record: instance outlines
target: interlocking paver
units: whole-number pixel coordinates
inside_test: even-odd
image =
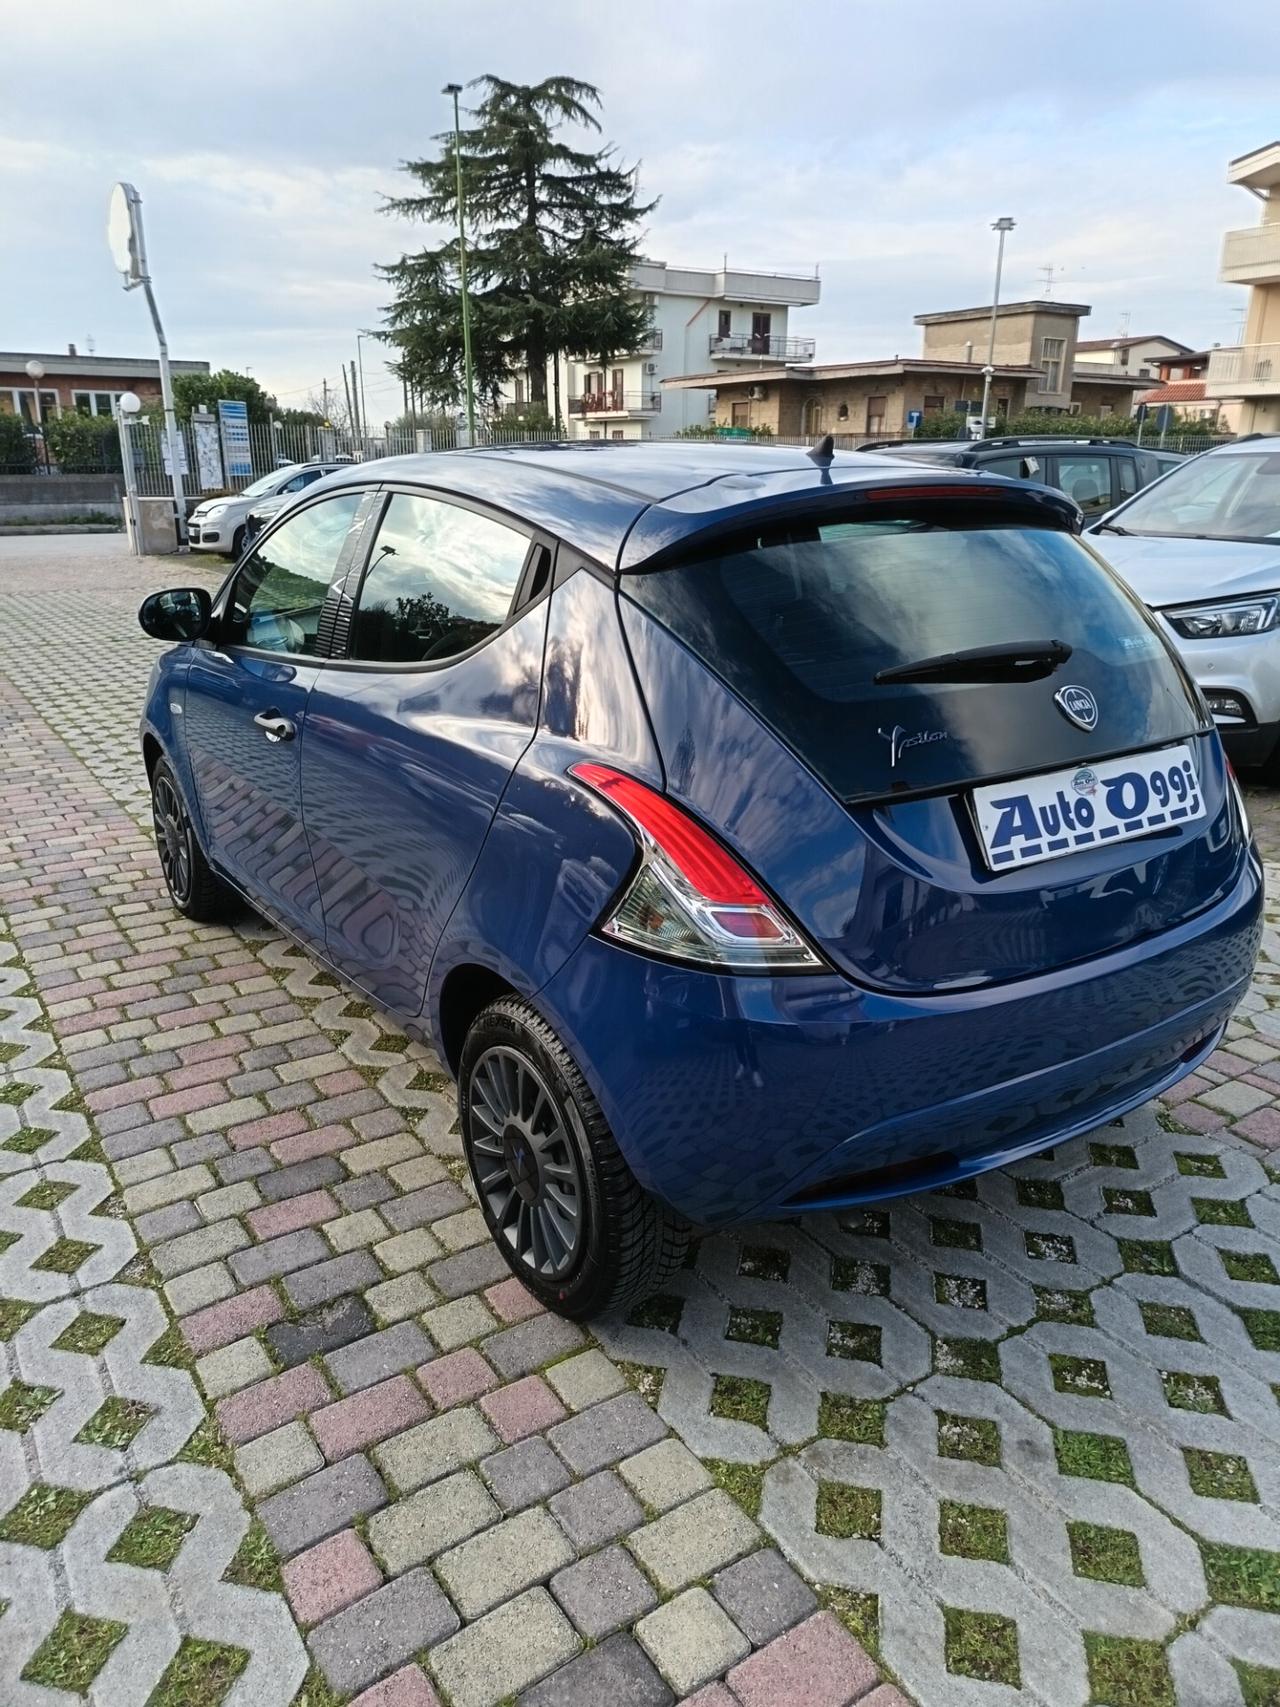
[[[318,1306],[293,1321],[282,1321],[267,1329],[265,1337],[277,1361],[286,1367],[335,1351],[373,1334],[375,1322],[360,1296],[348,1295],[328,1304]]]
[[[813,1592],[776,1551],[767,1548],[750,1555],[716,1574],[712,1583],[713,1594],[754,1646],[763,1646],[817,1610],[817,1601]]]
[[[578,1657],[520,1697],[520,1707],[596,1707],[603,1702],[613,1707],[667,1707],[675,1698],[642,1650],[630,1637],[618,1634]]]
[[[317,1369],[304,1365],[263,1381],[220,1402],[217,1407],[218,1420],[228,1439],[237,1444],[250,1440],[273,1429],[288,1420],[324,1405],[330,1397],[328,1386]]]
[[[373,1449],[374,1460],[401,1492],[409,1492],[489,1454],[499,1445],[498,1439],[480,1414],[470,1405],[426,1421]]]
[[[713,1481],[704,1466],[680,1441],[668,1438],[619,1463],[618,1472],[643,1505],[659,1514],[709,1488]]]
[[[577,1415],[551,1429],[548,1438],[572,1470],[581,1475],[586,1475],[642,1450],[665,1436],[666,1428],[637,1394],[628,1391]]]
[[[505,1511],[512,1512],[548,1499],[568,1486],[570,1478],[561,1460],[544,1439],[534,1436],[483,1460],[480,1467],[495,1496]]]
[[[628,1543],[644,1567],[662,1588],[670,1592],[706,1576],[757,1546],[760,1538],[758,1529],[726,1492],[717,1489],[703,1494],[630,1534]]]
[[[751,1651],[749,1641],[704,1588],[689,1588],[644,1617],[636,1626],[636,1636],[669,1684],[682,1695],[719,1676],[728,1667]],[[809,1704],[810,1697],[799,1694],[780,1699],[770,1707],[783,1707],[783,1699]]]
[[[380,1586],[382,1579],[376,1564],[354,1530],[345,1530],[283,1563],[282,1574],[286,1593],[297,1617],[304,1626],[317,1623],[335,1614]]]
[[[311,1650],[332,1688],[346,1693],[361,1689],[423,1649],[438,1643],[458,1628],[458,1616],[428,1571],[420,1568],[395,1579],[317,1627],[308,1638]]]
[[[399,1375],[311,1413],[310,1425],[317,1441],[326,1457],[333,1460],[385,1439],[428,1417],[430,1408],[421,1394],[406,1376]]]
[[[479,1402],[479,1407],[501,1438],[509,1443],[546,1430],[566,1416],[565,1407],[545,1383],[538,1376],[530,1376],[485,1395]]]
[[[807,1707],[844,1707],[878,1681],[879,1672],[866,1653],[831,1613],[820,1613],[774,1641],[728,1673],[727,1682],[744,1707],[783,1707],[788,1702],[803,1701]]]
[[[545,1589],[535,1587],[464,1628],[432,1653],[432,1667],[454,1707],[496,1707],[497,1703],[531,1685],[571,1658],[582,1644],[569,1623]]]
[[[651,1584],[624,1549],[615,1545],[604,1549],[560,1571],[550,1580],[551,1591],[582,1635],[597,1640],[621,1628],[628,1627],[658,1604],[658,1597]]]
[[[574,1554],[563,1533],[545,1510],[534,1508],[514,1516],[443,1554],[435,1561],[435,1571],[465,1618],[477,1618],[494,1606],[545,1579],[573,1560]]]
[[[549,1508],[578,1550],[585,1552],[628,1533],[643,1523],[644,1510],[613,1471],[604,1470],[572,1486],[548,1500]]]
[[[261,1497],[320,1468],[324,1462],[323,1456],[303,1423],[295,1420],[240,1446],[235,1453],[236,1466],[242,1482],[250,1494]]]
[[[370,1542],[388,1572],[394,1574],[429,1560],[500,1520],[502,1513],[474,1471],[459,1472],[387,1507],[369,1519],[368,1531]]]

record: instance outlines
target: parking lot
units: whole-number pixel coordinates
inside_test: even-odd
[[[217,567],[133,559],[110,537],[0,541],[0,1601],[0,1702],[17,1707],[311,1703],[398,1707],[657,1703],[697,1697],[701,1707],[1036,1703],[1043,1707],[1274,1707],[1280,1698],[1280,1016],[1274,906],[1254,987],[1211,1061],[1160,1105],[969,1187],[705,1239],[666,1293],[589,1334],[538,1311],[490,1247],[460,1160],[451,1090],[431,1055],[256,917],[233,929],[190,925],[164,899],[135,729],[154,649],[134,621],[143,592]],[[1265,859],[1280,861],[1280,794],[1246,792]]]

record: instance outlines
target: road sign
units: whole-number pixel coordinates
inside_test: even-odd
[[[246,402],[239,400],[219,400],[217,407],[221,428],[224,470],[227,480],[250,477],[253,471],[251,445]]]
[[[907,428],[914,433],[921,423],[923,418],[923,411],[914,409],[907,412],[906,419]]]

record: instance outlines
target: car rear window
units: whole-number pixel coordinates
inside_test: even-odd
[[[1075,536],[1055,530],[988,522],[907,519],[802,523],[673,566],[625,578],[624,591],[705,661],[845,800],[940,789],[1051,768],[1182,738],[1200,725],[1199,711],[1185,678],[1145,610]],[[1040,679],[876,682],[877,672],[953,652],[1054,639],[1072,647],[1071,657]],[[1080,729],[1057,707],[1053,694],[1066,685],[1088,688],[1099,708],[1094,729]]]

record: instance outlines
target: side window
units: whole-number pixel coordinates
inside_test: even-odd
[[[320,470],[310,470],[299,474],[290,479],[285,485],[280,488],[282,493],[293,493],[301,490],[320,477]]]
[[[344,544],[363,495],[359,490],[340,494],[305,509],[275,530],[246,560],[235,581],[222,624],[221,637],[225,644],[250,646],[291,654],[314,655],[321,610]]]
[[[1139,473],[1135,457],[1127,455],[1120,455],[1113,460],[1118,475],[1120,498],[1127,498],[1135,494],[1140,487]]]
[[[1012,455],[985,458],[978,464],[983,472],[1021,479],[1032,478],[1027,472],[1024,458]]]
[[[1086,513],[1099,511],[1111,506],[1111,479],[1109,459],[1095,455],[1061,455],[1058,460],[1058,484]]]
[[[528,537],[474,512],[431,498],[396,493],[390,499],[372,549],[353,618],[349,655],[358,660],[397,663],[443,661],[475,646],[505,623],[530,548]]]

